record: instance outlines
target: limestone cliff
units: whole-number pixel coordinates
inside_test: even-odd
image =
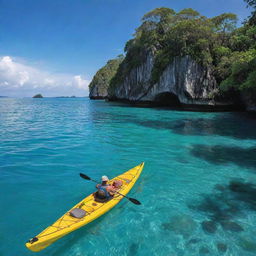
[[[189,56],[179,57],[174,57],[161,74],[158,82],[152,84],[151,79],[154,62],[154,57],[152,53],[149,53],[145,62],[137,67],[132,69],[122,82],[116,85],[111,91],[109,96],[110,100],[128,100],[134,102],[153,102],[165,105],[174,106],[181,104],[189,105],[222,106],[232,105],[232,102],[226,100],[224,101],[217,101],[214,97],[218,91],[216,81],[209,67],[204,67],[199,64]]]
[[[89,85],[89,95],[90,99],[102,99],[106,98],[108,94],[107,91],[110,81],[115,74],[119,66],[119,65],[123,59],[123,55],[119,55],[118,58],[111,60],[108,61],[107,64],[98,71],[93,78],[93,79]]]

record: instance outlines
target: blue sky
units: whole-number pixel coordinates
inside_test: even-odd
[[[0,95],[19,96],[30,96],[39,91],[47,96],[66,95],[88,95],[87,85],[97,70],[106,63],[108,59],[113,58],[122,53],[125,42],[132,37],[135,28],[139,26],[141,17],[147,12],[157,7],[169,7],[177,11],[190,7],[197,10],[203,15],[210,17],[218,15],[224,12],[232,12],[237,14],[241,22],[250,14],[250,10],[246,8],[246,4],[241,0],[123,0],[0,0]]]

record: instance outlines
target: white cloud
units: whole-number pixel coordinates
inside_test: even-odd
[[[81,76],[80,75],[76,75],[75,77],[74,75],[74,80],[78,87],[79,88],[89,87],[88,86],[88,84],[86,80],[83,80]]]
[[[17,61],[9,56],[0,57],[0,95],[11,96],[32,96],[36,93],[40,93],[46,96],[71,96],[69,95],[83,96],[88,95],[88,85],[90,81],[85,79],[80,75],[75,75],[58,73],[52,74],[46,71],[40,70],[32,66],[21,63]]]

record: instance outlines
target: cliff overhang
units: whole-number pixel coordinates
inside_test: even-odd
[[[112,101],[117,101],[128,102],[135,105],[154,106],[160,106],[186,110],[203,111],[241,111],[245,109],[244,105],[242,103],[238,103],[238,95],[234,95],[227,97],[219,97],[218,85],[213,75],[210,67],[204,67],[191,58],[190,56],[176,57],[170,62],[159,77],[159,79],[156,83],[152,83],[152,72],[154,65],[154,56],[152,52],[149,52],[144,62],[140,65],[134,68],[125,76],[123,81],[116,85],[112,92],[108,95],[108,99]]]

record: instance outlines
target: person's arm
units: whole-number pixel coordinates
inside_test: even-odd
[[[106,188],[106,189],[109,194],[113,196],[115,193],[115,189],[114,191],[113,185],[112,187],[111,185]]]

